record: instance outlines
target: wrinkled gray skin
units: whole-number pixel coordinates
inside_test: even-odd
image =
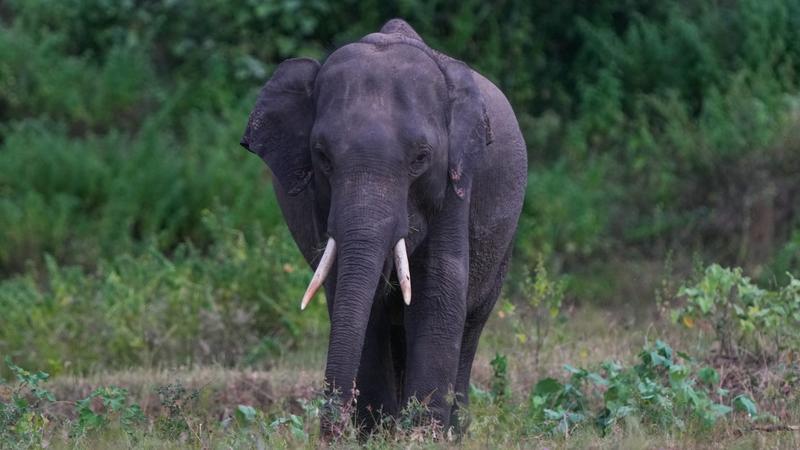
[[[514,234],[522,205],[527,173],[526,148],[513,111],[500,89],[462,63],[429,49],[408,24],[395,18],[377,32],[335,51],[322,65],[308,58],[283,61],[260,93],[241,144],[263,158],[271,169],[278,200],[295,241],[308,263],[315,269],[329,235],[337,242],[337,260],[325,284],[331,327],[325,374],[329,395],[336,390],[348,402],[355,378],[359,394],[357,420],[368,430],[375,425],[376,410],[394,416],[412,396],[427,401],[432,415],[446,427],[458,427],[457,408],[466,404],[471,368],[481,331],[499,295],[508,266]],[[406,238],[411,270],[412,299],[409,307],[404,306],[393,268],[392,249],[400,238]],[[323,419],[323,434],[335,433],[335,424]]]

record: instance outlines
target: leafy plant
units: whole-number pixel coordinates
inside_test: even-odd
[[[293,437],[297,439],[307,439],[308,435],[305,429],[305,425],[303,417],[291,414],[286,417],[281,417],[276,419],[270,423],[270,427],[277,430],[282,427],[287,428]]]
[[[691,423],[704,428],[711,428],[719,419],[732,412],[732,407],[722,402],[729,393],[718,387],[719,376],[713,368],[703,367],[698,369],[690,357],[680,352],[675,354],[671,347],[659,340],[652,346],[645,347],[639,355],[640,363],[630,368],[611,361],[601,364],[599,372],[565,365],[569,378],[565,383],[552,378],[541,379],[530,393],[529,410],[531,424],[534,431],[569,436],[579,424],[592,423],[604,434],[629,418],[640,421],[644,425],[667,429],[684,429]],[[752,416],[758,412],[755,403],[748,397],[741,394],[728,403]]]
[[[300,343],[301,324],[308,326],[322,320],[324,308],[309,310],[302,316],[292,299],[300,296],[307,281],[306,266],[285,229],[280,234],[266,237],[257,231],[251,239],[209,211],[205,216],[205,226],[216,243],[205,252],[190,245],[180,245],[169,256],[155,248],[143,249],[140,255],[121,254],[109,260],[100,260],[93,271],[58,264],[54,258],[47,258],[46,272],[0,281],[0,353],[17,355],[24,364],[47,364],[46,369],[55,375],[66,370],[79,374],[97,365],[110,369],[134,365],[149,366],[182,362],[233,364],[245,361],[256,366]],[[85,339],[101,336],[93,346],[80,345]]]
[[[537,258],[535,269],[531,274],[527,266],[523,268],[523,276],[517,289],[521,301],[526,303],[530,309],[522,313],[525,317],[524,323],[516,322],[515,326],[517,339],[524,343],[529,339],[533,341],[534,363],[538,368],[541,351],[559,316],[564,298],[565,283],[560,279],[552,279],[545,265],[544,257],[540,254]],[[532,323],[532,332],[528,331],[529,323]]]
[[[490,363],[493,371],[490,393],[494,401],[501,405],[508,400],[511,394],[510,385],[510,381],[508,375],[508,366],[506,356],[497,353]]]
[[[322,395],[316,395],[309,400],[300,399],[299,403],[303,410],[303,415],[288,414],[288,416],[282,415],[275,418],[269,423],[268,432],[281,432],[287,430],[292,439],[308,442],[311,438],[307,429],[314,421],[319,420],[321,411],[324,407],[326,401]],[[257,412],[257,420],[261,420],[260,412]]]
[[[114,386],[96,388],[87,398],[76,401],[77,420],[74,427],[76,434],[83,434],[105,428],[111,424],[116,423],[129,434],[133,434],[136,426],[142,424],[146,420],[140,405],[131,402],[126,389]],[[95,400],[99,400],[100,408],[95,405]]]
[[[0,395],[0,447],[4,444],[12,444],[33,445],[41,441],[49,420],[42,409],[45,404],[55,402],[55,396],[41,385],[48,380],[49,376],[46,372],[31,372],[16,365],[11,361],[10,357],[5,357],[4,362],[16,378],[16,382],[5,395]],[[4,384],[0,378],[0,388]]]
[[[189,390],[180,383],[168,384],[170,385],[159,386],[156,390],[160,403],[166,414],[160,415],[156,422],[156,429],[162,435],[169,438],[176,438],[192,430],[187,417],[187,410],[196,403],[200,395],[200,391],[195,389]],[[251,412],[245,408],[243,414]]]
[[[760,288],[744,275],[741,268],[725,268],[715,264],[708,267],[697,283],[680,288],[677,294],[685,300],[685,305],[672,311],[673,320],[693,329],[698,321],[707,322],[713,329],[723,355],[738,356],[742,349],[753,355],[765,358],[785,350],[800,348],[800,284],[799,280],[788,274],[789,282],[784,287],[772,291]]]

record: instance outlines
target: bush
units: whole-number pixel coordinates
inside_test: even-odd
[[[523,344],[528,344],[532,346],[533,354],[533,366],[539,369],[542,350],[551,343],[549,337],[559,323],[563,323],[562,308],[566,284],[564,279],[554,279],[549,273],[545,265],[544,255],[538,255],[536,266],[532,272],[526,264],[522,267],[521,272],[514,277],[519,279],[516,284],[510,286],[508,297],[503,303],[499,312],[500,317],[504,319],[509,316],[510,327],[517,341]],[[498,355],[498,359],[506,360]]]
[[[6,366],[16,378],[16,382],[10,386],[8,394],[0,397],[0,444],[4,447],[18,446],[22,448],[42,444],[48,420],[44,413],[44,405],[55,401],[54,395],[42,386],[49,379],[49,374],[40,371],[33,373],[21,368],[13,363],[7,356],[4,360]],[[4,381],[0,378],[0,386],[5,385]]]
[[[190,245],[180,245],[169,258],[152,247],[136,256],[122,254],[109,260],[101,260],[92,273],[76,267],[62,267],[52,258],[47,258],[45,272],[11,278],[0,283],[0,354],[10,355],[24,365],[45,365],[50,373],[85,373],[95,368],[159,367],[163,365],[217,363],[228,365],[243,363],[258,364],[266,358],[296,346],[301,336],[311,334],[306,328],[318,331],[323,308],[315,309],[321,313],[307,312],[302,319],[295,300],[300,298],[307,282],[306,266],[286,232],[266,238],[257,234],[250,241],[240,232],[228,227],[208,213],[204,222],[215,242],[205,255]]]
[[[721,354],[728,357],[753,356],[763,359],[774,359],[787,350],[800,351],[800,281],[789,274],[789,283],[783,287],[772,291],[760,288],[744,276],[740,268],[728,269],[715,264],[708,267],[700,279],[681,288],[677,295],[685,300],[685,306],[672,310],[673,320],[693,329],[698,321],[707,322],[713,330],[715,338],[719,342]]]
[[[102,62],[93,62],[83,56],[64,55],[63,34],[50,34],[37,41],[18,28],[4,28],[0,25],[0,105],[4,106],[0,111],[0,118],[4,121],[21,119],[27,117],[44,117],[65,122],[74,133],[86,130],[106,130],[118,127],[130,130],[141,124],[145,113],[149,112],[158,95],[155,73],[148,55],[144,48],[133,46],[115,46],[108,49],[108,57]]]
[[[655,345],[645,347],[639,355],[640,363],[632,367],[626,367],[616,362],[604,362],[600,372],[569,366],[564,366],[571,377],[564,383],[550,377],[538,381],[531,393],[529,406],[534,431],[569,436],[579,424],[594,424],[604,435],[632,418],[654,429],[685,429],[689,427],[709,429],[735,408],[747,405],[746,412],[753,417],[757,412],[755,404],[746,396],[739,396],[727,401],[728,391],[718,388],[719,376],[711,367],[698,368],[692,359],[683,353],[675,354],[670,346],[658,340]],[[724,398],[729,405],[722,404]]]
[[[719,373],[712,367],[702,365],[685,353],[675,351],[665,342],[658,340],[653,344],[644,346],[638,356],[639,363],[628,366],[616,361],[607,361],[594,368],[579,368],[564,364],[568,376],[564,379],[549,377],[540,379],[532,386],[526,402],[516,403],[507,401],[508,391],[494,388],[508,382],[506,373],[498,368],[504,368],[505,356],[497,355],[492,363],[494,374],[491,391],[487,393],[472,386],[473,406],[480,408],[488,403],[500,406],[489,414],[494,414],[496,423],[515,429],[520,435],[556,438],[567,438],[583,430],[593,430],[604,436],[615,432],[629,430],[633,423],[655,432],[681,433],[692,430],[707,433],[734,411],[740,411],[751,420],[759,419],[758,407],[748,395],[729,391],[721,386]]]
[[[264,172],[264,165],[233,144],[238,136],[238,128],[216,126],[216,120],[207,115],[196,114],[186,120],[188,136],[183,139],[147,128],[134,138],[117,132],[74,140],[59,124],[45,121],[28,121],[11,128],[0,150],[0,241],[0,272],[20,271],[27,260],[40,261],[45,251],[61,262],[92,267],[100,257],[110,258],[123,252],[138,253],[140,244],[147,243],[162,251],[172,251],[178,244],[190,241],[200,248],[208,246],[211,241],[208,231],[202,224],[202,211],[209,209],[225,215],[225,220],[233,226],[247,231],[271,232],[282,220],[270,187],[259,180]]]

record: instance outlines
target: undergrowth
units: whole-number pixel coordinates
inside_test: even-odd
[[[344,416],[334,444],[347,446],[359,443],[374,448],[453,442],[458,438],[468,445],[488,433],[487,426],[503,431],[505,439],[515,435],[519,442],[566,444],[575,436],[591,433],[602,439],[606,436],[623,434],[633,425],[656,434],[684,434],[696,436],[712,431],[735,416],[750,423],[774,421],[771,415],[761,412],[752,397],[722,389],[718,372],[683,353],[674,351],[664,342],[658,341],[640,351],[638,364],[627,366],[611,360],[591,369],[565,366],[566,377],[540,379],[529,388],[527,399],[509,396],[507,371],[499,354],[493,362],[493,380],[489,391],[472,386],[470,413],[473,419],[467,436],[461,438],[430,419],[425,402],[412,400],[396,418],[385,418],[381,427],[367,437]],[[59,415],[53,405],[60,402],[45,386],[49,376],[43,372],[30,373],[6,359],[6,363],[16,377],[0,395],[1,412],[0,443],[3,447],[28,448],[53,445],[87,445],[107,438],[129,447],[148,441],[206,447],[210,445],[290,447],[310,445],[319,440],[319,420],[328,403],[321,395],[298,400],[300,411],[292,415],[280,410],[261,410],[242,403],[220,418],[204,415],[194,406],[201,390],[188,389],[179,383],[154,387],[162,408],[145,413],[124,388],[109,386],[98,387],[85,397],[72,402],[72,414]]]
[[[168,255],[151,245],[135,255],[121,254],[111,259],[101,259],[93,271],[77,267],[60,265],[54,258],[47,256],[44,270],[0,281],[0,354],[9,355],[23,365],[43,367],[51,373],[86,373],[101,367],[107,369],[185,364],[263,365],[271,359],[297,347],[304,333],[322,333],[324,308],[310,308],[302,317],[296,304],[285,299],[300,298],[306,283],[305,263],[297,253],[287,230],[268,238],[255,232],[250,239],[227,225],[218,217],[206,211],[203,225],[215,243],[205,251],[188,244],[179,246]]]

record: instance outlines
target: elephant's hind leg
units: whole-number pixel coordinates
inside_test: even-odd
[[[500,263],[491,285],[486,293],[476,304],[476,308],[468,314],[462,339],[455,389],[456,401],[453,405],[451,415],[451,423],[459,435],[466,431],[469,421],[467,408],[469,403],[469,388],[472,365],[475,357],[481,333],[501,292],[502,287],[508,268],[513,246],[513,241],[507,249]]]

